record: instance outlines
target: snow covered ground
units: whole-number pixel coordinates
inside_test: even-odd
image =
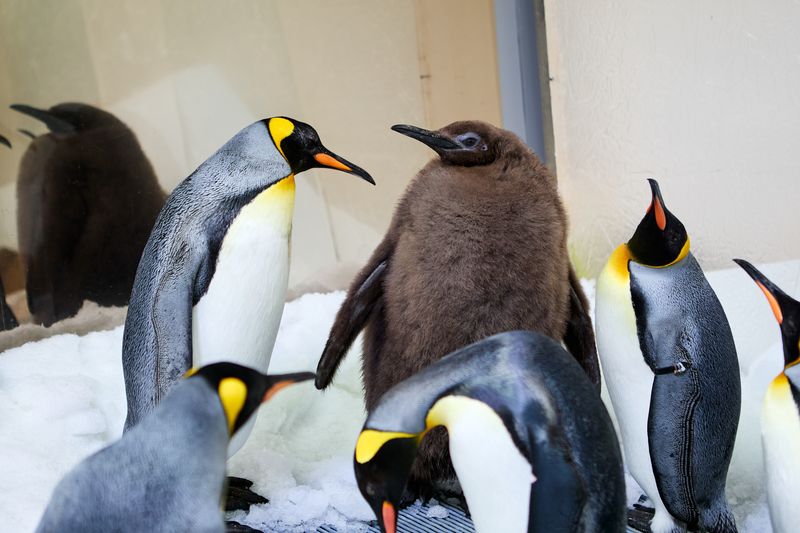
[[[120,436],[124,419],[125,399],[120,359],[122,328],[82,335],[58,335],[0,353],[0,517],[0,532],[32,532],[57,481],[80,460]],[[365,417],[361,399],[358,349],[354,349],[345,361],[331,390],[319,394],[309,382],[286,390],[261,409],[256,426],[246,446],[230,460],[230,473],[254,480],[256,490],[272,500],[268,503],[230,517],[271,531],[312,531],[319,525],[332,525],[339,531],[364,531],[362,523],[374,517],[358,492],[352,472],[352,455],[356,437]],[[736,512],[741,532],[756,533],[771,531],[764,499],[758,417],[765,385],[781,370],[782,354],[778,329],[763,296],[745,273],[736,268],[708,275],[730,318],[742,366],[743,400],[742,420],[727,490]],[[309,294],[287,304],[272,361],[271,372],[314,370],[343,293]],[[800,261],[766,266],[763,271],[792,295],[800,294]],[[630,486],[629,499],[638,499],[638,488]]]

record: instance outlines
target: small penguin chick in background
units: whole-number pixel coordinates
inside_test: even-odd
[[[768,502],[772,526],[776,533],[791,533],[797,530],[800,519],[800,507],[797,503],[797,495],[800,491],[800,303],[782,290],[746,260],[733,259],[755,282],[764,294],[779,325],[783,343],[784,369],[770,384],[764,398],[761,419],[761,427]]]
[[[63,103],[45,110],[15,103],[10,108],[45,123],[50,133],[34,136],[20,163],[17,187],[17,225],[19,248],[25,270],[28,305],[34,322],[46,326],[77,313],[86,299],[104,306],[127,306],[140,256],[166,195],[160,187],[156,176],[134,133],[114,115],[90,105],[79,103]]]
[[[555,341],[535,332],[515,331],[496,335],[451,353],[386,392],[372,410],[356,443],[354,465],[359,488],[375,513],[384,532],[396,533],[397,510],[420,442],[435,427],[447,427],[450,452],[477,533],[567,532],[576,533],[622,533],[626,527],[625,488],[621,454],[612,421],[592,384],[571,355]]]
[[[122,530],[133,533],[148,533],[184,531],[219,533],[225,531],[221,506],[224,493],[228,441],[248,420],[262,403],[267,401],[280,389],[296,383],[313,379],[314,375],[307,372],[278,375],[264,375],[252,369],[231,363],[216,363],[189,373],[188,377],[176,386],[152,413],[114,443],[84,460],[58,483],[37,529],[37,533],[65,532],[102,533]]]
[[[364,329],[363,368],[366,408],[370,412],[386,390],[457,348],[499,332],[517,329],[537,331],[564,342],[598,388],[600,376],[588,306],[579,282],[571,268],[567,248],[567,219],[555,179],[536,155],[514,134],[481,121],[462,121],[433,132],[404,124],[391,129],[424,143],[438,154],[410,183],[398,205],[388,231],[361,272],[356,276],[338,313],[318,365],[316,387],[328,388],[340,363],[360,331]],[[446,432],[435,429],[422,446],[408,488],[410,497],[426,496],[455,477],[447,455]]]

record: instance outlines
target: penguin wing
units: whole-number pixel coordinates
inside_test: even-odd
[[[316,388],[321,390],[329,386],[342,360],[357,336],[366,324],[376,303],[382,298],[384,279],[394,247],[394,240],[387,235],[374,252],[366,266],[361,270],[352,283],[345,300],[339,309],[317,368],[315,384]]]
[[[601,386],[601,378],[594,333],[587,300],[574,269],[570,264],[569,275],[570,292],[569,311],[566,331],[563,340],[568,350],[576,359],[599,391]]]
[[[168,271],[159,281],[159,285],[153,302],[152,317],[155,339],[155,397],[157,403],[164,397],[169,389],[192,365],[192,331],[193,283],[194,276],[180,268],[175,268]]]

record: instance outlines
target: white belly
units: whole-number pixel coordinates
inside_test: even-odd
[[[597,348],[608,390],[619,425],[624,453],[628,470],[656,507],[656,516],[651,527],[655,533],[670,529],[673,520],[664,506],[659,495],[649,453],[647,425],[653,381],[653,374],[644,361],[638,339],[634,310],[632,306],[628,279],[607,266],[598,278],[595,317]]]
[[[289,178],[263,192],[242,209],[229,228],[222,242],[214,274],[206,293],[194,307],[192,324],[193,366],[197,368],[214,362],[229,361],[253,368],[263,373],[267,372],[284,307],[289,272],[291,220],[294,196],[294,180]],[[230,456],[242,446],[257,419],[255,413],[248,424],[239,430],[230,444],[229,451]]]
[[[441,413],[437,418],[447,427],[452,461],[469,508],[474,525],[477,533],[505,532],[528,532],[529,509],[531,485],[534,479],[531,466],[514,444],[500,417],[483,402],[462,396],[448,396],[438,401],[432,410]]]
[[[800,522],[800,508],[797,501],[797,495],[800,488],[800,418],[785,376],[779,376],[769,387],[764,401],[762,415],[762,435],[769,507],[773,528],[776,533],[787,533],[796,531]]]

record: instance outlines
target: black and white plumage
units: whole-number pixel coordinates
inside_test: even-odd
[[[65,476],[57,486],[36,531],[40,533],[106,533],[110,531],[124,531],[134,533],[151,533],[183,531],[218,533],[225,531],[222,510],[229,437],[241,428],[262,403],[283,386],[314,378],[312,373],[304,373],[266,376],[251,369],[228,363],[218,363],[201,369],[175,387],[159,406],[116,442],[87,458]]]
[[[621,454],[611,421],[593,385],[574,358],[552,339],[535,332],[517,331],[499,334],[453,352],[390,389],[371,412],[358,439],[354,462],[359,488],[375,512],[384,531],[394,533],[397,508],[420,442],[428,431],[441,425],[447,428],[453,464],[478,533],[497,531],[512,532],[622,532],[625,526],[625,493]]]

